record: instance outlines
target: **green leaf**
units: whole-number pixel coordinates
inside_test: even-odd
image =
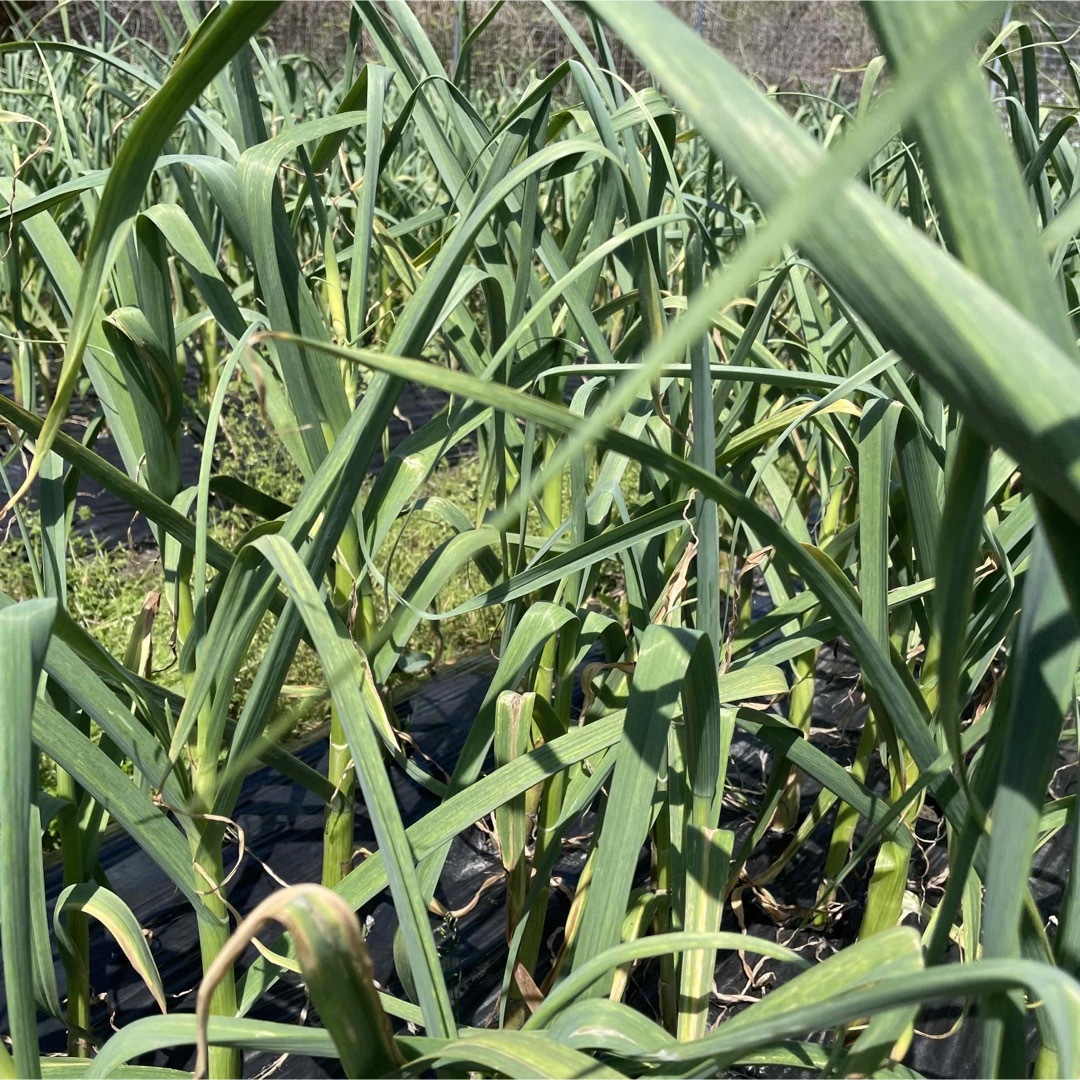
[[[31,834],[31,811],[38,763],[33,752],[33,716],[38,684],[56,612],[56,600],[30,600],[0,611],[0,756],[0,900],[4,982],[8,990],[7,1008],[17,1076],[31,1078],[40,1077],[32,940],[29,932],[32,922],[29,843],[39,844],[38,833]]]
[[[587,998],[575,1002],[558,1014],[546,1029],[553,1039],[572,1048],[589,1052],[599,1051],[624,1057],[636,1057],[643,1053],[654,1052],[674,1042],[674,1037],[658,1025],[627,1005],[604,998]]]
[[[694,1064],[696,1070],[721,1068],[749,1052],[800,1033],[837,1027],[861,1017],[910,1004],[918,1005],[961,997],[980,997],[1020,987],[1041,1003],[1056,1039],[1063,1074],[1074,1075],[1080,1067],[1077,1033],[1080,1028],[1080,984],[1049,965],[1027,960],[987,960],[955,965],[946,965],[908,974],[899,971],[888,978],[879,978],[880,968],[875,962],[867,972],[863,956],[857,965],[847,957],[856,948],[869,947],[882,961],[887,959],[884,948],[896,949],[896,935],[904,935],[909,955],[919,958],[918,937],[912,929],[897,928],[842,951],[819,966],[833,965],[838,991],[825,999],[802,999],[802,1004],[766,1015],[765,1007],[776,992],[696,1042],[659,1051],[651,1057],[660,1068],[670,1069],[677,1064]],[[839,989],[848,982],[843,968],[850,962],[864,983],[852,989]],[[784,985],[797,993],[800,976]]]
[[[503,1030],[494,1032],[476,1031],[434,1049],[410,1062],[410,1072],[472,1065],[472,1070],[493,1071],[508,1077],[550,1077],[562,1080],[617,1080],[622,1074],[598,1061],[592,1056],[562,1045],[543,1034]]]
[[[722,915],[734,842],[734,832],[688,823],[685,832],[685,908],[681,925],[686,933],[712,933],[718,931]],[[713,949],[693,950],[684,957],[680,966],[678,1032],[680,1041],[687,1042],[705,1034],[708,1026],[709,1008],[716,966],[716,955]]]
[[[598,981],[607,979],[615,968],[638,960],[701,949],[738,951],[743,950],[789,963],[801,970],[808,968],[808,962],[796,952],[766,939],[728,932],[709,933],[673,933],[643,938],[613,946],[578,967],[556,986],[525,1024],[525,1030],[542,1029],[572,1003],[582,998]]]
[[[92,1063],[89,1059],[69,1058],[45,1058],[42,1063],[42,1075],[49,1080],[80,1080],[90,1074]],[[189,1080],[191,1073],[158,1067],[123,1065],[116,1066],[110,1074],[110,1080],[169,1080]]]
[[[260,929],[273,920],[289,929],[297,948],[301,970],[313,1003],[333,1041],[347,1077],[383,1076],[401,1060],[376,989],[373,967],[354,912],[337,894],[321,886],[307,884],[282,889],[261,902],[241,924],[207,970],[198,995],[196,1012],[199,1038],[195,1076],[205,1076],[210,999],[216,983],[242,955]]]
[[[61,916],[69,912],[82,912],[100,921],[108,930],[149,990],[163,1013],[167,1011],[164,990],[159,972],[142,929],[130,909],[118,895],[95,883],[85,883],[67,886],[57,899],[53,916],[54,927],[61,952],[73,962],[79,962]]]
[[[360,656],[339,621],[323,601],[295,549],[281,535],[256,538],[254,545],[277,570],[315,643],[335,708],[341,719],[379,848],[385,858],[387,874],[429,1033],[448,1036],[455,1027],[413,856],[382,759],[381,752],[361,690]]]
[[[667,746],[668,732],[685,685],[695,681],[711,686],[716,714],[719,709],[715,678],[711,678],[713,646],[702,633],[652,624],[645,632],[633,679],[624,728],[602,823],[595,841],[595,864],[575,944],[573,968],[584,965],[606,949],[618,943],[636,864],[652,819],[653,799]],[[711,725],[706,721],[696,734],[687,730],[688,766],[700,760],[704,777],[708,765],[715,780],[719,748],[719,716],[715,715]],[[702,741],[711,726],[713,738],[710,745]],[[699,794],[697,776],[693,774],[694,794]],[[605,991],[599,985],[591,990],[597,994]]]
[[[116,819],[129,835],[163,871],[183,894],[200,918],[211,918],[200,893],[202,883],[193,870],[190,851],[180,831],[170,820],[162,808],[154,803],[147,792],[140,790],[94,741],[78,732],[64,717],[40,698],[34,710],[33,725],[33,741]]]
[[[1020,921],[1040,817],[1050,777],[1059,752],[1058,742],[1065,712],[1074,695],[1073,686],[1080,659],[1080,641],[1076,621],[1041,530],[1036,535],[1030,568],[1025,576],[1024,599],[1008,677],[1008,714],[1005,724],[995,796],[985,884],[984,953],[988,958],[1020,957]],[[997,1075],[1002,1029],[1000,1022],[990,1018],[983,1036],[983,1065],[989,1074]]]
[[[194,1015],[173,1014],[166,1016],[140,1019],[126,1026],[108,1040],[82,1074],[88,1080],[111,1080],[128,1061],[159,1050],[197,1043],[199,1037],[198,1022]],[[210,1045],[239,1047],[244,1050],[265,1050],[273,1054],[292,1053],[333,1058],[337,1056],[337,1047],[326,1029],[236,1017],[210,1017],[206,1037]]]
[[[407,839],[418,860],[443,852],[452,838],[518,795],[584,759],[601,754],[620,740],[624,714],[614,715],[574,730],[516,759],[496,772],[464,786],[441,805],[407,830]],[[336,888],[354,910],[361,907],[387,886],[388,878],[384,855],[381,849],[360,864]],[[241,1011],[246,1012],[277,976],[270,973],[271,964],[259,957],[245,975]],[[271,948],[276,952],[284,952],[284,941],[279,941]]]
[[[133,121],[118,152],[104,188],[89,243],[60,378],[40,435],[37,454],[14,500],[28,492],[45,454],[51,449],[79,379],[84,351],[89,339],[102,288],[130,222],[144,196],[145,187],[160,151],[176,124],[222,66],[272,14],[279,0],[252,0],[248,3],[229,5],[191,40],[161,87]],[[0,512],[7,513],[13,499]]]
[[[763,542],[771,544],[792,569],[799,573],[846,637],[863,668],[864,677],[877,688],[881,705],[921,770],[932,770],[940,754],[929,731],[924,701],[910,682],[901,678],[890,654],[881,648],[862,619],[858,595],[842,572],[822,550],[800,544],[755,502],[714,475],[646,441],[602,425],[596,433],[597,444],[654,469],[714,497],[721,509],[746,522]],[[459,393],[561,432],[581,434],[581,420],[562,407],[462,373],[382,353],[322,346],[335,355],[360,361],[368,366],[453,393]],[[959,824],[966,819],[965,801],[951,778],[935,772],[933,782],[951,819]]]
[[[829,211],[805,222],[799,245],[872,328],[966,415],[975,428],[1010,452],[1033,482],[1076,520],[1080,520],[1080,458],[1075,401],[1080,401],[1080,370],[1050,333],[1027,319],[880,203],[865,187],[851,182],[838,191]],[[813,169],[823,169],[821,149],[682,22],[656,4],[635,4],[632,12],[618,3],[598,2],[589,5],[622,37],[687,112],[700,131],[769,212],[796,193],[807,209]],[[981,7],[939,19],[934,42],[923,44],[919,69],[900,75],[891,94],[867,114],[868,129],[876,117],[893,119],[901,101],[915,109],[948,73],[964,71],[956,52],[989,14]],[[830,156],[837,164],[858,139],[849,138]],[[1020,368],[1012,358],[1022,354],[1034,358]]]

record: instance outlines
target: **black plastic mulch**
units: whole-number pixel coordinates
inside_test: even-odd
[[[277,887],[258,860],[288,883],[319,880],[323,802],[267,768],[246,779],[234,818],[244,831],[248,852],[228,889],[229,903],[244,913]],[[827,930],[809,928],[803,910],[813,905],[832,822],[830,815],[767,892],[743,891],[741,927],[728,907],[724,928],[748,930],[822,959],[851,942],[857,934],[869,867],[853,877],[838,896],[841,906]],[[174,1011],[191,1011],[201,971],[195,917],[161,872],[125,835],[116,835],[103,846],[102,863],[111,884],[151,934],[153,951]],[[469,912],[458,919],[433,920],[460,1024],[487,1026],[494,1017],[506,951],[502,883],[486,889]],[[491,666],[471,665],[434,675],[398,709],[421,751],[449,771],[487,689]],[[94,1016],[99,1034],[155,1012],[149,996],[109,938],[94,925],[91,938],[91,968],[94,991],[102,996]],[[966,1022],[957,1035],[941,1040],[960,1014],[955,1004],[925,1008],[916,1026],[928,1036],[917,1036],[905,1063],[927,1076],[966,1078],[977,1073],[975,1024]],[[823,656],[821,706],[815,719],[814,741],[844,762],[853,751],[860,719],[850,663],[842,655],[835,661]],[[487,878],[502,871],[492,838],[475,826],[455,840],[438,895],[452,911],[469,905]],[[770,961],[756,968],[754,957],[721,956],[716,971],[713,1019],[740,1008],[786,978],[783,967]],[[393,971],[392,942],[395,917],[386,893],[360,912],[380,983],[400,995]],[[919,823],[920,846],[912,864],[912,887],[938,902],[945,855],[939,824],[929,809]],[[1064,833],[1040,852],[1032,886],[1046,918],[1060,901],[1067,873],[1068,844]],[[747,736],[735,738],[728,782],[753,801],[769,773],[769,753]],[[295,1023],[306,1003],[302,987],[292,978],[272,988],[251,1015]],[[390,773],[407,823],[418,819],[437,803],[393,768]],[[337,1062],[296,1056],[277,1063],[271,1075],[282,1077],[340,1076]],[[655,1017],[656,967],[645,964],[633,971],[628,998],[636,1007]],[[572,888],[584,856],[584,844],[569,844],[556,872]],[[770,835],[750,862],[751,875],[762,870],[786,847],[786,838]],[[63,1026],[50,1019],[41,1024],[43,1051],[64,1052]],[[194,1059],[186,1048],[145,1060],[156,1067],[190,1068]],[[565,919],[569,905],[564,893],[554,890],[548,930],[554,935]],[[254,1052],[245,1057],[244,1076],[254,1077],[276,1064],[272,1055]],[[327,748],[325,740],[301,752],[304,762],[325,771]],[[750,826],[749,815],[732,805],[723,822],[742,836]],[[356,847],[375,847],[369,822],[361,811],[357,820]],[[52,903],[62,886],[59,866],[47,869],[47,893]],[[781,1070],[743,1069],[728,1075],[798,1075]],[[817,790],[810,781],[804,785],[801,811],[806,812]],[[1067,771],[1062,794],[1075,786],[1074,770]],[[644,854],[638,870],[644,880],[648,865]]]
[[[84,475],[79,478],[73,527],[75,533],[93,537],[107,545],[141,545],[153,542],[153,536],[148,522],[122,499],[99,485],[94,479]],[[448,398],[439,392],[411,382],[404,387],[396,410],[387,427],[389,445],[392,451],[411,433],[433,418],[447,404]],[[181,433],[180,452],[181,485],[185,487],[197,484],[201,451],[189,432],[185,430]],[[93,450],[108,462],[123,471],[124,467],[118,448],[105,430],[95,442]],[[8,466],[7,479],[14,489],[25,475],[21,462],[17,459]],[[0,356],[0,394],[9,392],[10,364]],[[472,444],[467,441],[451,448],[447,459],[454,461],[471,452]],[[65,432],[75,438],[82,438],[83,430],[76,422],[65,425]],[[6,431],[0,430],[0,454],[6,453],[12,444]],[[384,463],[381,448],[373,457],[372,468],[377,469]]]
[[[258,859],[289,883],[318,880],[321,871],[322,801],[267,768],[246,779],[235,816],[250,851],[229,885],[229,903],[246,913],[277,886]],[[830,813],[777,880],[763,890],[743,889],[741,925],[727,908],[724,929],[740,929],[781,942],[819,960],[852,942],[857,935],[870,867],[863,865],[839,890],[833,922],[824,930],[810,929],[804,911],[814,905],[833,819]],[[201,967],[194,915],[157,867],[126,836],[116,834],[103,846],[102,863],[112,885],[151,933],[153,951],[168,994],[170,1011],[192,1010]],[[460,1024],[489,1025],[496,1009],[505,952],[505,919],[502,883],[486,889],[466,915],[437,924],[436,932]],[[429,679],[399,710],[422,751],[450,771],[486,691],[491,668],[473,665],[450,670]],[[841,762],[851,761],[862,720],[857,668],[843,651],[825,648],[820,656],[813,742]],[[919,1017],[918,1034],[904,1063],[929,1077],[963,1078],[978,1075],[976,1024],[969,1022],[945,1039],[962,1013],[956,1003],[926,1006]],[[100,1034],[156,1011],[149,996],[111,940],[95,924],[91,934],[91,972],[95,991],[102,996],[93,1019]],[[495,846],[484,832],[474,827],[454,841],[438,894],[450,910],[467,906],[487,879],[502,872]],[[713,1020],[740,1008],[789,976],[772,961],[747,969],[738,955],[721,956],[716,972]],[[151,541],[149,527],[127,505],[83,476],[78,500],[92,510],[92,531],[107,543]],[[929,803],[917,825],[918,849],[912,861],[910,888],[936,905],[948,865],[942,823]],[[1072,831],[1068,828],[1040,850],[1033,869],[1032,890],[1045,920],[1059,908],[1067,874]],[[379,982],[400,995],[393,973],[392,944],[395,916],[386,894],[361,911]],[[752,804],[761,793],[771,765],[770,752],[747,736],[735,737],[728,782]],[[446,399],[422,386],[408,385],[389,428],[391,448],[442,409]],[[271,1069],[279,1077],[341,1076],[336,1062],[292,1056],[279,1063],[269,1054],[247,1054],[245,1076]],[[267,993],[251,1015],[296,1023],[306,1003],[298,980],[283,980]],[[436,805],[436,800],[391,770],[404,819],[410,824]],[[654,962],[633,970],[627,999],[655,1018],[656,967]],[[787,846],[787,837],[768,833],[748,866],[751,876],[762,872]],[[569,845],[555,872],[572,888],[584,857],[584,845]],[[65,1045],[62,1024],[48,1019],[40,1024],[43,1051],[62,1053]],[[732,803],[721,824],[736,830],[738,843],[750,827],[751,815]],[[194,483],[198,468],[198,449],[187,436],[181,457],[184,483]],[[1056,795],[1076,793],[1076,757],[1062,762]],[[183,1049],[144,1062],[160,1067],[191,1068],[194,1055]],[[555,934],[567,915],[566,895],[553,890],[548,931]],[[328,746],[323,740],[300,753],[305,762],[325,773]],[[375,846],[369,824],[362,812],[357,821],[356,848]],[[47,870],[47,895],[53,903],[62,886],[59,866]],[[799,818],[806,813],[819,789],[811,782],[804,783]],[[788,1070],[732,1069],[727,1075],[798,1075]],[[103,438],[95,448],[119,465],[114,444]],[[0,356],[0,393],[10,372]],[[644,851],[638,869],[644,882],[648,867]],[[870,776],[871,785],[885,791],[883,777]],[[0,985],[0,1021],[7,1013]],[[19,481],[18,469],[10,469],[9,482]]]
[[[228,903],[245,913],[279,886],[260,864],[260,860],[287,884],[320,879],[324,803],[316,795],[293,784],[271,769],[260,769],[246,779],[233,818],[243,831],[248,852],[228,887]],[[158,868],[125,834],[112,836],[103,847],[101,861],[112,888],[126,900],[151,937],[152,950],[169,997],[169,1011],[192,1011],[201,968],[196,921],[187,903]],[[436,676],[399,709],[419,747],[436,760],[452,763],[468,730],[461,718],[474,716],[486,691],[487,677],[473,669]],[[107,1033],[110,1023],[119,1027],[156,1012],[150,997],[111,940],[92,926],[90,966],[95,993],[103,995],[95,1016],[97,1031]],[[389,983],[392,970],[388,903],[379,900],[360,916],[374,915],[368,937],[380,979]],[[251,1015],[295,1022],[304,999],[299,989],[278,984]],[[414,822],[438,803],[395,770],[390,771],[405,821]],[[447,869],[451,906],[460,906],[458,884],[466,886],[474,878],[476,858],[458,841]],[[485,958],[494,942],[481,942],[476,936],[481,920],[476,919],[460,931],[458,967],[467,968],[461,957]],[[275,1076],[337,1076],[334,1063],[291,1057]],[[40,1026],[43,1051],[62,1052],[65,1045],[61,1024],[50,1019]],[[325,774],[328,746],[325,739],[298,753],[302,760]],[[192,1060],[186,1051],[157,1055],[146,1064],[178,1068],[191,1067]],[[356,824],[356,848],[375,848],[369,820],[361,810]],[[51,903],[62,888],[62,867],[50,866],[46,872],[46,891]],[[245,1064],[245,1075],[254,1075],[273,1058],[255,1054]],[[226,850],[226,867],[232,866],[238,850],[234,842]],[[479,904],[477,914],[487,914],[490,904]]]

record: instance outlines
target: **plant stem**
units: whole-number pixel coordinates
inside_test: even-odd
[[[204,918],[198,922],[202,965],[205,972],[225,946],[230,936],[228,913],[223,896],[199,875],[200,885],[206,891],[205,904],[214,919]],[[222,826],[216,822],[204,822],[193,832],[192,847],[194,860],[214,883],[220,883],[224,877],[222,849]],[[209,1051],[208,1073],[210,1080],[230,1080],[241,1075],[242,1060],[240,1050],[232,1047],[212,1046]],[[210,1013],[215,1016],[234,1017],[237,1011],[236,987],[234,969],[230,967],[215,989],[211,1000]]]
[[[845,802],[841,802],[838,808],[828,849],[824,874],[819,896],[824,894],[833,878],[839,874],[847,860],[858,819],[858,812]],[[865,780],[876,745],[877,726],[872,713],[868,713],[850,770],[852,777],[861,782]],[[822,926],[828,921],[823,911],[815,915],[815,925]]]
[[[789,721],[807,736],[812,722],[812,712],[816,686],[815,675],[818,653],[817,649],[795,659],[792,664],[794,677],[789,703]],[[800,771],[794,766],[790,771],[782,800],[778,808],[773,828],[777,831],[785,833],[794,828],[798,818],[802,792]]]
[[[190,821],[189,840],[191,846],[196,887],[203,893],[208,915],[198,920],[202,968],[205,975],[228,941],[231,931],[222,885],[224,878],[223,853],[224,826],[220,821],[208,820],[204,817],[215,805],[219,783],[218,762],[221,746],[213,740],[213,701],[208,700],[198,716],[196,742],[191,760],[194,815]],[[209,1080],[228,1080],[240,1076],[242,1061],[240,1049],[216,1046],[209,1049],[208,1072]],[[211,1015],[234,1017],[237,1011],[235,969],[230,965],[213,992],[210,1008]],[[194,627],[194,607],[188,567],[183,565],[180,580],[177,630],[180,641],[185,641]]]
[[[67,985],[67,1001],[68,1053],[70,1057],[85,1058],[89,1056],[88,1033],[90,1029],[89,936],[86,916],[81,912],[68,912],[64,916],[73,947],[73,958],[65,966]],[[68,803],[59,816],[64,886],[83,883],[85,878],[78,810],[79,788],[69,773],[57,767],[56,794]]]
[[[218,330],[218,323],[211,318],[204,326],[202,332],[202,339],[204,354],[203,384],[201,388],[204,404],[209,404],[213,399],[217,386],[220,373],[218,342],[217,338]]]
[[[326,808],[324,816],[322,884],[330,889],[336,886],[351,869],[355,823],[354,797],[356,786],[356,774],[342,719],[336,708],[331,706],[331,717],[328,778],[335,789],[335,795]],[[334,605],[347,618],[351,600],[353,579],[348,570],[339,563],[334,566]],[[365,592],[358,603],[353,633],[354,640],[364,641],[371,614],[371,597]]]
[[[351,866],[354,826],[354,813],[353,798],[356,782],[352,759],[346,739],[344,726],[336,708],[331,707],[331,720],[328,777],[336,789],[336,794],[326,808],[324,818],[322,884],[331,889],[342,880]]]
[[[671,894],[673,888],[670,809],[669,799],[665,798],[658,813],[654,830],[654,855],[653,888],[658,895]],[[660,970],[658,984],[660,1013],[663,1027],[674,1034],[678,1023],[678,968],[676,955],[669,954],[661,957],[659,962]],[[663,909],[659,909],[654,917],[652,930],[656,935],[672,931],[672,904]]]

